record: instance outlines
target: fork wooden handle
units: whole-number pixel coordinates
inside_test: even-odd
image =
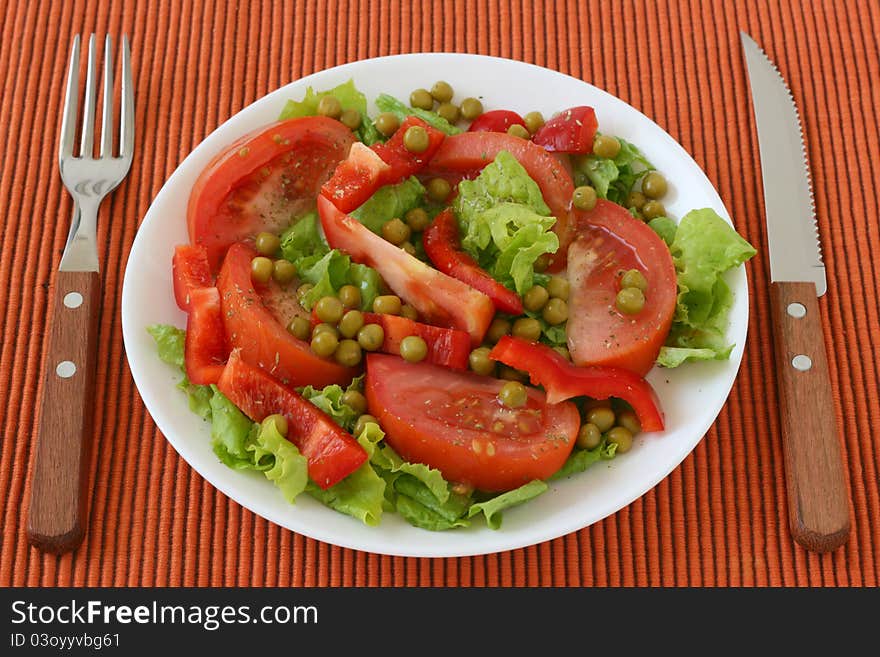
[[[27,532],[29,543],[44,551],[62,553],[75,549],[82,542],[87,521],[87,500],[86,489],[89,472],[89,446],[93,437],[93,425],[96,358],[100,303],[100,278],[98,272],[72,272],[58,271],[53,292],[42,394],[37,425],[37,443],[33,466]]]
[[[835,419],[829,372],[814,283],[781,282],[770,285],[780,408],[790,529],[795,540],[809,550],[823,552],[835,549],[846,541],[850,531],[849,507],[838,428]]]

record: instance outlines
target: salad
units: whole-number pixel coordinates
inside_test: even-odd
[[[292,504],[304,493],[371,526],[393,511],[418,528],[444,530],[481,522],[498,529],[503,510],[546,492],[549,480],[570,476],[632,450],[634,435],[664,429],[663,411],[645,375],[653,366],[677,367],[688,361],[727,359],[733,347],[724,339],[732,296],[722,274],[753,256],[755,250],[710,209],[696,209],[676,221],[662,207],[669,184],[632,143],[601,132],[592,107],[567,107],[552,117],[485,108],[471,97],[455,104],[453,88],[444,81],[412,93],[408,104],[382,93],[374,100],[380,114],[369,118],[366,98],[350,82],[288,101],[277,121],[237,140],[211,161],[193,186],[187,209],[188,244],[177,246],[172,262],[175,301],[188,316],[185,329],[167,325],[149,326],[161,358],[184,372],[179,385],[194,412],[210,422],[213,452],[230,469],[262,472]]]

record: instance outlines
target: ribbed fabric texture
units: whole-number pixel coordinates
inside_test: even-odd
[[[0,173],[0,432],[0,585],[513,586],[575,585],[876,586],[880,572],[880,450],[873,434],[878,415],[878,278],[880,245],[876,164],[880,159],[877,129],[880,110],[880,5],[875,2],[728,1],[508,2],[497,1],[248,3],[211,1],[116,2],[13,0],[0,15],[0,142],[5,150]],[[748,343],[739,377],[715,425],[687,459],[654,489],[618,513],[584,530],[538,546],[479,557],[438,560],[394,558],[336,548],[277,527],[219,494],[184,462],[156,429],[136,392],[124,355],[120,319],[121,286],[129,247],[153,197],[184,156],[225,119],[271,90],[312,72],[356,59],[417,51],[452,51],[488,54],[532,62],[582,78],[616,95],[657,121],[693,155],[718,190],[740,231],[760,250],[748,267],[752,306]],[[71,202],[57,175],[56,152],[67,58],[74,33],[130,34],[136,91],[137,149],[130,175],[100,209],[99,240],[104,285],[89,525],[86,541],[75,554],[44,556],[25,543],[26,504],[50,285],[68,231]],[[834,389],[834,412],[842,429],[854,527],[847,546],[823,557],[798,548],[789,537],[774,373],[767,355],[772,350],[765,233],[758,153],[738,30],[748,31],[780,66],[803,115],[830,290],[820,301]]]

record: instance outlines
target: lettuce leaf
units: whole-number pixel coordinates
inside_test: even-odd
[[[381,286],[381,279],[378,273],[367,265],[352,263],[350,257],[335,249],[328,252],[314,263],[300,271],[300,277],[314,286],[300,301],[304,308],[311,310],[315,303],[324,296],[335,295],[343,285],[352,284],[359,288],[361,295],[361,309],[371,310],[373,301],[378,294]]]
[[[615,158],[604,158],[592,154],[573,157],[574,179],[576,185],[588,184],[594,187],[598,196],[625,206],[626,199],[635,186],[647,172],[653,170],[653,166],[633,144],[618,137],[621,147]]]
[[[186,393],[190,410],[206,420],[211,420],[211,411],[210,402],[213,392],[209,386],[193,384],[188,379],[185,373],[184,355],[185,335],[185,330],[169,325],[155,324],[147,327],[147,331],[157,344],[158,355],[162,361],[178,367],[183,374],[183,378],[176,387]]]
[[[431,126],[443,132],[448,135],[453,135],[462,132],[461,129],[451,124],[436,113],[418,108],[409,107],[389,94],[382,93],[376,98],[375,102],[378,109],[382,112],[389,112],[395,115],[400,122],[404,121],[407,116],[413,115],[423,120]]]
[[[252,439],[247,448],[252,454],[252,460],[256,469],[262,470],[265,476],[279,488],[287,501],[293,505],[297,496],[305,490],[308,484],[308,465],[307,458],[299,452],[298,448],[279,433],[274,422],[265,421],[261,424],[253,424]]]
[[[310,385],[298,390],[302,396],[327,414],[338,424],[347,431],[351,431],[354,427],[360,414],[353,408],[342,401],[344,393],[351,390],[360,391],[364,375],[355,378],[349,386],[345,389],[336,384],[326,386],[322,389],[315,389]]]
[[[326,505],[340,512],[357,518],[369,526],[377,526],[380,522],[384,507],[386,482],[373,468],[368,460],[355,471],[328,489],[322,489],[310,480],[306,488],[308,493]],[[374,452],[377,444],[385,435],[376,423],[367,423],[357,440],[370,457]]]
[[[547,482],[535,479],[517,488],[493,497],[485,501],[472,504],[468,510],[467,518],[471,518],[482,512],[490,529],[500,529],[502,518],[501,511],[523,503],[534,498],[548,490]]]
[[[318,227],[318,215],[316,211],[312,211],[300,218],[282,233],[280,238],[282,256],[296,265],[298,271],[308,268],[328,252],[329,248],[320,233]]]
[[[677,229],[677,225],[673,219],[664,216],[660,216],[653,219],[648,222],[648,226],[669,246],[671,246],[674,240]]]
[[[231,468],[240,470],[255,469],[265,469],[271,466],[271,462],[259,464],[259,459],[255,459],[253,452],[248,449],[255,438],[253,432],[259,427],[249,419],[224,395],[215,386],[211,386],[212,394],[210,401],[212,416],[211,434],[212,448],[216,456],[226,465]]]
[[[669,336],[658,357],[658,364],[667,367],[675,367],[689,360],[728,359],[733,347],[724,339],[734,296],[722,276],[728,270],[741,265],[756,254],[756,250],[711,208],[692,210],[683,217],[675,232],[670,248],[677,273],[678,295],[675,315]]]
[[[424,203],[425,188],[417,178],[411,177],[395,185],[386,185],[377,190],[365,203],[350,214],[376,234],[380,234],[385,223],[394,218],[403,218],[406,212]]]
[[[422,483],[439,503],[444,504],[450,499],[450,493],[448,484],[439,470],[420,463],[411,463],[403,460],[390,445],[385,444],[380,449],[376,449],[371,458],[372,464],[384,474],[393,474],[402,473],[413,477]]]
[[[471,504],[471,496],[458,493],[450,493],[444,501],[440,501],[423,481],[410,474],[404,473],[394,479],[393,486],[397,495],[395,503],[397,511],[409,522],[418,527],[435,531],[470,525],[465,516]]]
[[[462,248],[466,251],[499,282],[522,295],[534,285],[534,263],[543,253],[554,253],[559,247],[558,237],[552,230],[555,219],[543,199],[540,189],[513,155],[506,151],[500,151],[492,163],[485,167],[477,178],[459,183],[459,193],[453,205],[462,235]]]
[[[351,79],[327,91],[317,92],[309,86],[302,101],[288,100],[279,116],[279,120],[317,115],[318,104],[324,96],[331,95],[338,100],[343,110],[352,109],[359,112],[362,118],[361,126],[355,131],[356,136],[367,145],[371,145],[377,141],[381,140],[381,136],[367,115],[367,103],[365,95],[356,89],[354,83]]]
[[[603,438],[599,445],[595,448],[590,450],[575,448],[559,470],[552,475],[548,480],[556,480],[576,474],[584,472],[587,468],[600,460],[609,460],[615,458],[617,447],[616,443],[609,443]]]

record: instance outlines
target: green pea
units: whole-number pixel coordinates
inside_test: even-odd
[[[267,426],[274,423],[275,427],[279,434],[285,437],[288,435],[289,428],[287,419],[284,415],[278,414],[273,414],[264,418],[262,425]]]
[[[494,344],[498,342],[502,337],[511,333],[511,322],[506,319],[496,317],[491,323],[487,331],[486,337],[487,341]]]
[[[632,191],[627,197],[624,205],[628,208],[634,208],[639,211],[641,211],[648,199],[641,191]]]
[[[598,198],[595,188],[585,185],[584,186],[580,186],[575,189],[572,198],[572,203],[575,208],[584,211],[590,211],[594,209],[597,203]]]
[[[348,310],[342,317],[339,322],[338,327],[340,334],[346,338],[355,338],[357,334],[364,325],[365,322],[363,314],[357,310]]]
[[[422,87],[413,91],[410,96],[410,106],[416,108],[427,110],[433,109],[434,99],[430,92]]]
[[[395,114],[389,112],[385,112],[379,114],[374,121],[374,125],[381,134],[386,137],[390,137],[396,132],[400,125],[400,122],[398,118]]]
[[[351,130],[355,130],[359,128],[362,122],[362,117],[359,111],[352,109],[343,110],[339,118],[340,122]]]
[[[342,403],[346,404],[359,414],[363,414],[366,412],[368,404],[364,395],[360,392],[356,390],[349,390],[342,394],[341,399]]]
[[[502,404],[510,408],[519,408],[526,404],[528,397],[527,391],[524,385],[517,381],[507,381],[498,393],[498,397]]]
[[[401,308],[400,315],[405,318],[409,319],[413,321],[418,321],[418,313],[416,309],[412,306],[408,304],[404,304]]]
[[[307,340],[311,332],[311,326],[309,321],[307,318],[300,316],[296,316],[288,323],[287,331],[300,340]]]
[[[498,378],[504,380],[511,381],[524,382],[528,380],[528,375],[521,371],[502,364],[498,369]]]
[[[408,225],[398,218],[393,218],[382,225],[382,236],[389,242],[397,246],[399,246],[410,239],[412,231]]]
[[[633,434],[626,428],[618,426],[613,428],[608,432],[607,437],[608,442],[617,445],[616,453],[626,453],[632,448],[633,442]]]
[[[486,376],[493,374],[495,370],[495,362],[489,357],[490,349],[486,347],[479,347],[470,352],[469,357],[469,365],[471,370],[478,374]]]
[[[450,102],[443,102],[437,108],[436,113],[451,124],[455,124],[459,119],[461,115],[459,107]]]
[[[304,283],[298,287],[296,293],[297,298],[301,304],[303,301],[303,297],[311,291],[314,287],[314,285],[310,283]]]
[[[651,171],[643,177],[641,187],[645,196],[652,199],[661,199],[667,192],[667,181],[663,175],[655,171]]]
[[[310,345],[311,349],[316,355],[325,358],[329,357],[334,354],[339,343],[338,339],[334,334],[327,331],[314,331]]]
[[[540,273],[544,272],[549,266],[551,259],[550,254],[544,253],[537,258],[534,264],[534,271]]]
[[[451,85],[445,81],[437,81],[431,88],[430,93],[434,100],[440,103],[448,103],[453,97],[454,91]]]
[[[545,121],[543,115],[537,111],[533,111],[526,114],[523,119],[530,134],[535,134],[544,125]]]
[[[260,255],[271,257],[275,256],[280,248],[280,239],[277,235],[267,232],[260,232],[255,239],[255,248]]]
[[[338,292],[338,296],[344,307],[349,308],[356,308],[360,306],[361,302],[361,294],[359,289],[353,285],[348,284],[341,287]]]
[[[567,278],[560,276],[552,276],[547,284],[547,290],[551,298],[557,298],[566,301],[568,300],[570,293],[570,284]]]
[[[635,435],[641,432],[642,428],[637,416],[632,410],[627,409],[617,414],[617,425],[628,430],[631,434]]]
[[[621,276],[620,282],[621,288],[627,288],[629,287],[636,288],[644,292],[648,286],[647,280],[643,273],[637,269],[630,269],[623,273]]]
[[[523,305],[527,311],[537,312],[542,309],[549,299],[549,293],[545,287],[538,285],[533,285],[523,296]]]
[[[608,405],[599,405],[589,409],[586,413],[586,421],[596,426],[600,432],[604,433],[610,430],[615,425],[615,413]]]
[[[347,338],[340,341],[334,353],[335,360],[341,365],[348,367],[353,367],[359,364],[362,358],[362,349],[358,342],[352,339]]]
[[[357,339],[363,350],[372,352],[381,349],[384,343],[384,330],[382,326],[378,324],[366,324],[357,332]]]
[[[664,206],[660,201],[654,200],[648,200],[641,209],[641,214],[646,221],[662,216],[666,216],[666,211]]]
[[[404,220],[413,232],[422,232],[430,223],[430,219],[426,211],[422,208],[413,208],[404,215]]]
[[[615,303],[618,310],[622,313],[631,315],[639,313],[643,309],[645,302],[645,297],[643,292],[639,288],[633,287],[627,287],[621,289],[617,294]]]
[[[527,140],[530,139],[530,134],[527,128],[520,124],[511,124],[507,130],[507,134],[516,137]]]
[[[557,346],[552,348],[564,358],[569,361],[571,361],[571,356],[568,348],[564,346]]]
[[[326,296],[318,300],[314,307],[317,317],[323,322],[331,324],[335,324],[339,322],[344,312],[344,308],[342,303],[338,297]]]
[[[329,94],[327,94],[320,99],[317,106],[317,114],[336,119],[340,117],[342,112],[342,108],[339,100],[335,97]]]
[[[429,136],[426,130],[421,126],[414,125],[409,127],[404,134],[403,144],[407,151],[417,154],[425,152],[428,148],[430,144]]]
[[[591,450],[597,447],[601,441],[601,432],[597,426],[591,423],[586,423],[581,426],[576,441],[576,445],[581,448]]]
[[[278,259],[273,264],[272,278],[280,284],[284,285],[294,280],[297,272],[294,264],[284,259]]]
[[[401,311],[402,305],[400,298],[395,295],[381,295],[376,297],[373,303],[373,312],[381,314],[399,315]]]
[[[414,245],[410,241],[406,241],[400,245],[399,244],[400,248],[408,254],[415,257],[416,255],[416,250]]]
[[[482,104],[477,98],[470,97],[463,100],[460,106],[460,110],[463,118],[469,121],[472,121],[478,117],[483,113],[483,108]]]
[[[262,284],[266,284],[271,278],[274,264],[272,260],[264,256],[256,256],[251,262],[251,277],[254,282]]]
[[[438,203],[445,201],[448,197],[451,191],[451,186],[449,182],[442,178],[433,178],[426,184],[426,193],[429,199]]]
[[[425,359],[428,353],[428,348],[424,339],[420,336],[411,335],[402,339],[400,346],[400,354],[407,362],[419,362]]]
[[[568,309],[567,302],[559,298],[551,298],[544,307],[542,312],[542,316],[545,321],[552,326],[559,325],[567,321],[569,313]]]
[[[598,135],[594,138],[593,149],[593,153],[599,157],[606,158],[614,158],[620,153],[621,145],[618,139],[609,135]]]
[[[327,332],[334,336],[338,341],[339,333],[337,327],[331,324],[325,323],[318,323],[311,332],[313,337],[319,333],[323,332]]]
[[[513,324],[511,331],[512,335],[529,341],[536,341],[540,338],[542,330],[541,324],[537,319],[529,318],[518,318]]]
[[[362,414],[357,420],[353,429],[353,435],[356,437],[361,434],[368,423],[373,423],[378,425],[378,420],[374,416],[367,414]]]

